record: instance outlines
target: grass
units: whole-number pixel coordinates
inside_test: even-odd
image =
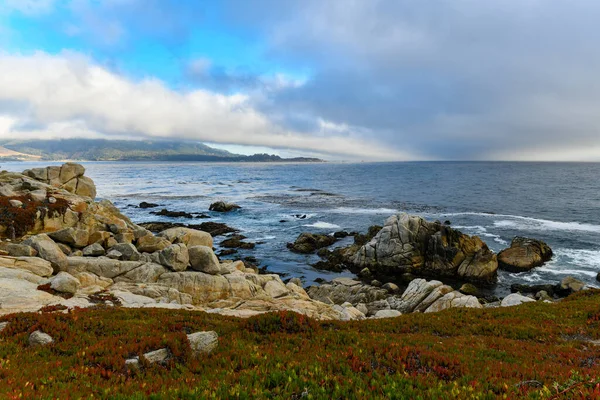
[[[391,319],[356,322],[318,322],[294,313],[270,313],[246,320],[200,312],[152,309],[127,309],[102,307],[68,312],[23,313],[0,318],[11,323],[0,335],[0,398],[62,398],[162,399],[167,398],[320,398],[475,399],[515,398],[545,399],[600,398],[600,347],[588,342],[600,338],[600,290],[591,290],[571,296],[558,304],[528,303],[518,307],[495,309],[453,309],[434,314],[413,314]],[[190,356],[186,333],[214,329],[219,335],[219,346],[214,352],[199,359]],[[126,371],[123,360],[162,347],[168,347],[174,356],[167,365],[144,365],[140,371]],[[41,348],[31,348],[27,344],[29,334],[38,328],[54,337],[55,344]]]

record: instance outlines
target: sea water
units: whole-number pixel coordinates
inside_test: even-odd
[[[517,274],[500,271],[496,293],[506,293],[512,283],[556,283],[569,274],[593,286],[597,286],[596,276],[600,269],[600,163],[434,162],[388,163],[212,163],[174,162],[84,162],[88,174],[97,184],[98,198],[110,199],[135,222],[163,221],[189,223],[208,221],[222,222],[237,229],[251,241],[258,243],[254,250],[240,250],[236,257],[254,256],[271,271],[303,278],[308,285],[319,277],[351,276],[350,272],[339,274],[316,270],[310,266],[319,260],[317,256],[293,254],[285,246],[302,232],[331,233],[339,230],[364,232],[372,225],[382,225],[387,217],[400,211],[422,216],[428,220],[450,221],[453,227],[465,233],[479,236],[496,252],[508,247],[512,238],[517,235],[541,239],[550,245],[555,255],[550,262],[529,272]],[[207,213],[211,220],[159,217],[149,213],[154,210],[135,208],[142,201],[157,203],[168,210]],[[238,203],[242,209],[229,213],[208,212],[209,204],[218,200]],[[13,171],[59,163],[4,162],[1,168]],[[351,237],[336,245],[351,244]],[[217,247],[223,236],[214,239]]]

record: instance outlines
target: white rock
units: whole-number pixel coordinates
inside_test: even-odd
[[[161,363],[166,361],[170,356],[169,350],[165,348],[157,350],[146,353],[143,355],[146,360],[150,363]]]
[[[389,318],[394,318],[402,315],[403,314],[399,311],[395,310],[378,310],[374,316],[374,318],[378,319]]]
[[[518,293],[512,293],[504,298],[499,306],[503,307],[507,307],[514,306],[529,302],[535,302],[535,300],[531,298],[522,295]]]
[[[7,322],[0,322],[0,333],[5,329],[6,329],[9,323]]]
[[[206,331],[202,332],[198,332],[186,335],[190,343],[190,346],[194,355],[207,354],[213,351],[218,345],[218,334],[214,331]]]
[[[282,282],[275,280],[271,280],[266,283],[264,287],[264,291],[270,296],[274,298],[276,298],[287,295],[288,293],[288,289],[284,286]]]
[[[29,337],[29,345],[33,347],[38,346],[42,346],[50,344],[54,342],[53,338],[49,335],[39,330],[35,330]]]
[[[22,207],[23,203],[21,201],[14,199],[10,200],[9,201],[10,205],[13,207],[17,208]]]
[[[75,294],[79,288],[80,284],[79,280],[70,274],[66,272],[59,272],[55,277],[51,278],[51,288],[59,292],[64,293]]]
[[[447,294],[440,298],[424,311],[426,313],[433,312],[437,312],[445,309],[452,308],[483,308],[483,307],[475,296],[465,295],[457,291],[452,292]]]

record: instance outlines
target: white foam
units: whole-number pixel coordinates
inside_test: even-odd
[[[398,210],[386,208],[359,208],[343,207],[339,207],[332,210],[330,212],[345,214],[385,214],[390,215],[398,213]]]
[[[452,228],[462,230],[468,233],[485,237],[491,238],[496,242],[503,245],[508,245],[508,241],[502,239],[498,234],[489,233],[485,227],[478,225],[473,226],[452,226]]]
[[[466,215],[479,216],[491,218],[500,218],[502,219],[494,222],[494,226],[501,228],[515,228],[523,230],[550,230],[591,232],[600,233],[600,225],[596,225],[577,222],[564,222],[533,218],[514,215],[468,212],[458,213],[437,214],[444,216],[457,216]]]
[[[571,264],[579,265],[583,267],[589,267],[596,270],[600,270],[600,250],[592,250],[574,249],[561,248],[553,250],[555,255],[554,260],[560,261],[564,260]]]
[[[316,223],[303,225],[303,226],[308,227],[312,227],[320,229],[340,229],[342,228],[338,225],[321,221],[317,221]]]

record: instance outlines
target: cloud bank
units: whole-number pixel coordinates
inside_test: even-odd
[[[0,137],[48,135],[123,136],[182,138],[213,142],[294,149],[330,155],[334,158],[382,160],[600,160],[600,81],[596,78],[600,65],[599,1],[478,0],[433,0],[426,2],[395,0],[254,0],[224,0],[212,14],[194,2],[170,2],[130,0],[72,0],[64,2],[73,15],[60,26],[93,46],[117,49],[115,54],[122,55],[141,37],[165,44],[181,59],[179,86],[150,75],[133,78],[78,52],[21,54],[0,53]],[[216,14],[223,31],[248,41],[248,45],[261,44],[260,62],[287,70],[310,71],[301,78],[259,70],[247,65],[222,66],[211,59],[211,54],[185,53],[180,47],[194,41],[194,30]],[[7,1],[10,10],[32,16],[48,13],[57,2],[49,0]]]

